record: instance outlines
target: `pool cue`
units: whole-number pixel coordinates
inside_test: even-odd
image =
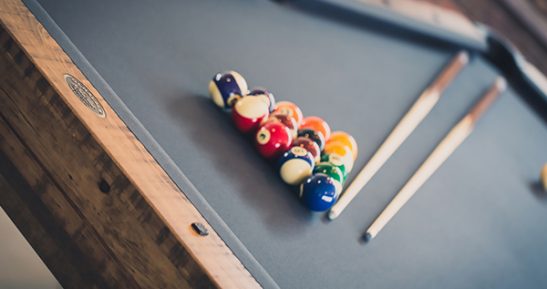
[[[469,61],[469,57],[466,51],[462,51],[457,54],[434,81],[425,89],[412,106],[395,127],[376,152],[343,193],[337,203],[332,207],[328,213],[328,218],[332,220],[336,219],[383,165],[427,115],[439,100],[442,94],[446,88]]]
[[[502,77],[498,77],[494,83],[481,98],[471,109],[465,117],[456,124],[438,145],[408,181],[367,230],[364,236],[364,241],[369,241],[375,237],[378,233],[394,216],[429,178],[470,134],[475,127],[478,120],[497,98],[506,88],[506,80]]]

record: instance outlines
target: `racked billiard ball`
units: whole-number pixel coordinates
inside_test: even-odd
[[[240,97],[248,92],[248,88],[247,84],[245,80],[238,72],[234,71],[228,71],[223,73],[217,73],[209,83],[209,87],[208,87],[210,95],[216,105],[224,109],[231,108]]]
[[[252,133],[256,131],[264,120],[269,116],[269,111],[267,103],[262,100],[258,98],[246,96],[237,101],[232,110],[232,116],[234,123],[239,130],[244,133]]]
[[[320,132],[322,133],[325,140],[328,140],[330,136],[331,132],[330,126],[321,118],[316,116],[309,116],[304,118],[303,118],[302,122],[299,127],[299,129],[309,129]]]
[[[304,137],[310,139],[318,144],[320,151],[324,150],[325,141],[324,137],[322,133],[311,129],[299,129],[298,132],[298,137]]]
[[[290,132],[288,128],[284,125],[278,122],[267,122],[258,130],[255,136],[255,144],[258,151],[262,156],[266,158],[271,159],[275,158],[279,156],[289,149],[292,142],[292,137]]]
[[[284,182],[290,185],[296,185],[301,183],[305,179],[311,175],[314,167],[314,161],[312,155],[306,149],[299,147],[292,147],[282,155],[278,161],[280,175]]]
[[[325,162],[330,164],[336,167],[342,172],[343,177],[343,181],[344,183],[347,178],[348,172],[346,166],[341,157],[335,154],[329,155],[331,154],[322,154],[321,157],[321,163]]]
[[[352,136],[345,132],[341,131],[334,131],[336,132],[332,132],[330,137],[327,141],[327,144],[331,142],[341,142],[348,146],[352,152],[353,160],[357,160],[356,159],[358,155],[358,146],[355,140]]]
[[[321,212],[325,211],[332,207],[336,201],[338,196],[336,186],[332,178],[322,173],[318,173],[313,175],[305,180],[300,187],[299,198],[305,207],[312,211]]]
[[[315,163],[318,163],[320,160],[321,151],[317,143],[310,139],[305,137],[297,137],[293,142],[292,147],[296,146],[301,147],[305,149],[309,152],[310,152],[313,158]]]
[[[321,173],[326,175],[330,177],[334,180],[338,195],[342,193],[344,178],[344,176],[340,168],[330,163],[326,162],[321,162],[314,167],[313,174],[316,174]]]
[[[295,119],[286,115],[285,115],[277,113],[271,113],[266,122],[274,121],[279,122],[285,125],[290,131],[293,138],[294,140],[297,136],[297,125]]]
[[[353,159],[353,155],[351,150],[348,146],[341,142],[337,141],[333,141],[331,142],[327,142],[324,148],[323,152],[324,154],[333,155],[337,155],[341,158],[345,165],[346,169],[348,173],[352,171],[354,161]]]
[[[278,113],[290,116],[290,117],[294,118],[298,126],[301,124],[303,118],[303,114],[300,108],[295,104],[291,102],[287,101],[281,101],[276,104],[274,111],[274,113]]]
[[[261,98],[268,103],[269,111],[271,112],[274,110],[276,103],[275,99],[273,94],[267,90],[263,88],[254,88],[246,95],[249,96],[253,96]]]

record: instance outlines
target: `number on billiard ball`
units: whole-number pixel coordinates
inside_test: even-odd
[[[310,152],[314,159],[315,164],[316,162],[317,164],[320,160],[321,151],[318,144],[312,140],[308,138],[304,137],[297,137],[294,141],[292,145],[292,146],[296,146],[301,147],[305,149],[309,152]]]

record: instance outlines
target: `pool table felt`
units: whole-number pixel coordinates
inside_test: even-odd
[[[319,17],[268,1],[168,1],[153,5],[146,1],[96,3],[80,0],[74,1],[28,0],[27,4],[201,212],[264,288],[423,288],[432,287],[455,288],[546,288],[547,275],[543,274],[547,261],[547,227],[541,220],[547,219],[547,200],[534,193],[534,185],[546,156],[547,130],[541,119],[510,88],[487,114],[470,137],[370,244],[364,245],[358,241],[366,227],[383,208],[449,129],[493,81],[498,72],[481,58],[475,58],[450,87],[437,106],[338,220],[329,224],[321,216],[309,213],[300,205],[293,191],[281,181],[276,172],[233,127],[229,115],[219,110],[207,96],[207,83],[215,72],[231,69],[240,71],[252,86],[266,86],[281,100],[290,100],[300,105],[305,115],[321,115],[334,129],[348,131],[356,138],[360,149],[355,171],[363,165],[423,89],[449,60],[456,50],[395,37]]]

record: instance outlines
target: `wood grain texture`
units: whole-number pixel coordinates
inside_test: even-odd
[[[0,156],[5,160],[0,168],[4,177],[0,183],[2,189],[1,204],[63,286],[69,288],[261,288],[257,282],[163,170],[43,27],[19,0],[7,0],[0,2],[0,16],[2,27],[0,31]],[[106,112],[106,118],[99,117],[75,96],[65,81],[65,74],[70,74],[82,82],[97,99]],[[207,237],[200,236],[191,229],[192,222],[204,223],[210,233]]]

